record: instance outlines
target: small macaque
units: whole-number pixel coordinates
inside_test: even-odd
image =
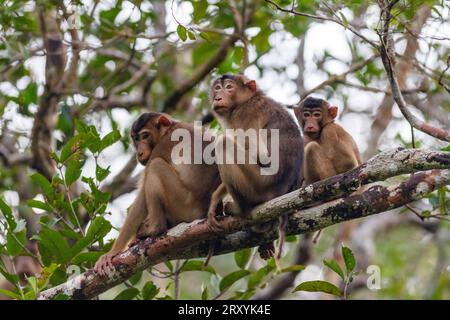
[[[134,122],[131,131],[131,136],[136,149],[137,160],[146,167],[142,174],[137,197],[129,211],[119,234],[111,250],[100,258],[95,267],[96,272],[104,276],[107,269],[112,267],[112,258],[119,253],[126,249],[131,240],[140,239],[148,237],[155,238],[174,226],[182,222],[189,222],[206,217],[212,193],[221,184],[218,169],[215,164],[207,164],[203,162],[196,164],[193,160],[195,152],[191,152],[191,162],[181,163],[174,161],[172,151],[179,141],[172,141],[172,133],[178,129],[189,134],[190,145],[194,146],[194,126],[176,121],[161,113],[150,112],[142,115]],[[203,151],[208,144],[203,140],[199,151]],[[203,132],[202,127],[199,132]]]
[[[216,208],[227,193],[231,196],[233,201],[225,204],[224,209],[226,214],[242,216],[248,214],[251,209],[257,205],[297,189],[300,185],[302,178],[303,154],[303,143],[300,131],[293,118],[283,106],[268,97],[257,88],[256,82],[241,75],[224,75],[214,81],[211,88],[211,95],[213,110],[225,133],[217,139],[216,158],[222,183],[213,195],[208,213],[208,221],[212,229],[220,231],[220,225],[216,217]],[[273,243],[260,246],[259,251],[262,258],[266,259],[273,256],[275,250]],[[252,230],[256,232],[265,232],[274,227],[275,223],[269,223]],[[228,163],[229,149],[230,145],[235,153],[232,163]],[[282,240],[284,230],[280,230],[280,244]],[[239,156],[245,159],[239,163]],[[231,135],[228,129],[234,129]]]
[[[338,174],[346,172],[356,167],[361,164],[361,157],[357,146],[354,140],[348,132],[342,127],[334,122],[337,115],[338,107],[330,105],[326,100],[309,97],[301,101],[298,106],[294,108],[294,112],[300,124],[305,137],[305,152],[304,171],[305,183],[310,184]]]
[[[300,102],[298,106],[294,108],[294,112],[300,124],[305,137],[305,151],[304,172],[305,184],[307,185],[341,173],[347,172],[361,164],[361,157],[357,146],[354,140],[348,132],[342,127],[334,122],[337,115],[338,107],[330,105],[326,100],[309,97]],[[321,231],[317,231],[313,238],[313,242],[317,243],[320,237]]]

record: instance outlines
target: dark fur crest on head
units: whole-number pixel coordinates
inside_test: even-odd
[[[154,112],[149,112],[143,114],[134,122],[132,126],[131,133],[133,135],[137,135],[142,128],[145,127],[145,126],[150,119],[161,115],[160,113]]]
[[[307,97],[307,98],[303,100],[303,108],[311,108],[309,109],[318,108],[322,108],[323,104],[326,104],[325,100],[318,98],[311,97]]]

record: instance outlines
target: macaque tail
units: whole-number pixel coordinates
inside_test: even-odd
[[[209,245],[208,254],[204,262],[203,266],[206,267],[208,266],[210,260],[214,254],[214,241],[211,241]]]
[[[286,229],[288,220],[288,216],[286,215],[282,215],[284,216],[280,217],[279,235],[279,239],[277,251],[276,259],[281,259],[282,253],[286,235]]]
[[[314,245],[318,243],[321,237],[322,230],[320,230],[316,232],[313,237],[312,242]]]

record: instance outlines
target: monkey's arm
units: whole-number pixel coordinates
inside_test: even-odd
[[[359,152],[353,139],[349,133],[343,128],[337,124],[330,124],[324,128],[321,134],[321,144],[324,148],[324,151],[332,162],[337,173],[342,173],[350,170],[358,166],[361,162]]]
[[[213,193],[211,197],[211,200],[210,205],[208,211],[208,217],[207,215],[208,222],[211,228],[218,231],[222,230],[222,229],[216,218],[216,214],[217,208],[219,204],[223,199],[227,193],[227,191],[226,187],[224,183],[221,183],[218,187]]]
[[[96,272],[103,276],[106,272],[106,268],[112,267],[111,261],[113,257],[125,249],[130,241],[134,238],[140,225],[144,219],[147,212],[146,207],[145,196],[145,192],[144,188],[141,188],[136,199],[131,208],[130,208],[120,232],[118,237],[114,243],[110,251],[101,257],[97,262],[95,266]]]

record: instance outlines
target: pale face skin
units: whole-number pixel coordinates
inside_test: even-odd
[[[220,112],[221,110],[225,110],[229,108],[234,104],[236,89],[236,84],[234,80],[230,79],[226,79],[222,82],[216,81],[212,88],[213,98],[213,107],[216,112]]]

